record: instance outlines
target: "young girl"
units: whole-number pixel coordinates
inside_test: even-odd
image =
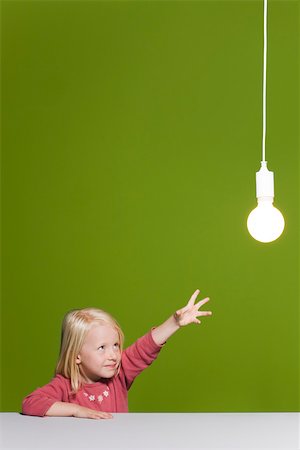
[[[127,393],[137,375],[150,365],[156,358],[162,347],[170,336],[174,334],[178,329],[191,323],[201,323],[197,317],[211,315],[212,311],[199,311],[200,307],[210,300],[206,298],[194,304],[200,291],[196,290],[185,307],[176,311],[168,320],[159,326],[152,328],[149,332],[123,351],[123,344],[124,338],[122,330],[114,318],[109,314],[99,309],[91,308],[70,311],[63,319],[60,354],[56,369],[56,375],[51,382],[28,395],[23,401],[22,410],[23,414],[39,416],[71,416],[83,418],[101,419],[112,418],[111,412],[128,412],[128,406]]]

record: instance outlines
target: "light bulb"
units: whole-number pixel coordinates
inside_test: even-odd
[[[248,231],[253,238],[261,242],[266,243],[274,241],[282,234],[285,224],[283,216],[279,210],[273,206],[274,192],[274,174],[266,168],[267,163],[264,160],[261,164],[261,169],[256,174],[256,193],[258,204],[256,208],[249,214],[247,222]]]
[[[271,242],[275,240],[282,234],[284,227],[284,220],[283,216],[279,210],[273,206],[273,199],[267,197],[265,198],[258,199],[258,206],[253,210],[251,212],[248,217],[247,224],[248,230],[252,237],[257,240],[261,242],[266,243]]]

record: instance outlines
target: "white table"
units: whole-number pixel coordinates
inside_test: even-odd
[[[2,450],[11,449],[86,449],[200,449],[300,449],[300,413],[127,413],[115,413],[113,419],[103,420],[51,417],[38,417],[26,416],[16,413],[0,413]]]

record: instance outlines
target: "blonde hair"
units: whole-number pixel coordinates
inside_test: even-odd
[[[64,317],[62,325],[61,336],[61,342],[59,359],[57,364],[55,373],[60,374],[67,378],[69,378],[71,382],[72,392],[74,394],[81,388],[83,381],[80,368],[76,361],[77,356],[80,352],[86,336],[88,332],[95,323],[112,326],[118,332],[120,350],[122,353],[124,340],[124,335],[117,321],[108,313],[100,309],[94,308],[83,308],[69,311]],[[118,376],[120,369],[120,363],[116,374]]]

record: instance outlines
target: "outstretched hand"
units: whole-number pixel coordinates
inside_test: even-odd
[[[212,315],[212,311],[199,311],[199,309],[211,299],[207,298],[200,301],[195,304],[195,301],[200,291],[198,288],[191,297],[186,306],[178,310],[174,313],[174,317],[177,323],[180,327],[185,326],[191,323],[201,324],[201,322],[197,317],[204,316],[208,316]]]

